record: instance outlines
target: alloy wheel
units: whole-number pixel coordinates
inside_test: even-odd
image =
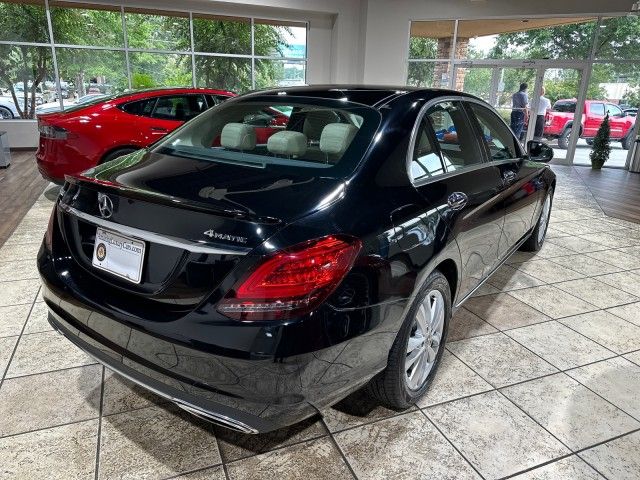
[[[417,390],[421,388],[434,366],[441,345],[445,319],[445,302],[442,293],[437,290],[431,290],[426,296],[417,311],[407,345],[405,364],[405,372],[407,384],[411,390]]]
[[[548,194],[546,198],[543,206],[543,210],[541,214],[540,220],[540,224],[538,230],[538,243],[541,244],[545,237],[551,210],[551,194]]]

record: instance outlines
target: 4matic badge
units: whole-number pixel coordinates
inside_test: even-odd
[[[221,233],[215,231],[210,229],[202,233],[212,239],[228,241],[244,244],[247,243],[247,237],[238,236]]]

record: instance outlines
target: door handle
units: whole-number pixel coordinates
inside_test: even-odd
[[[168,132],[168,130],[166,128],[162,127],[152,126],[151,129],[152,131],[161,132]]]
[[[514,171],[508,170],[503,173],[503,180],[506,185],[513,183],[517,178],[517,174]]]
[[[465,207],[468,201],[468,198],[466,194],[462,192],[452,192],[447,199],[447,203],[450,208],[454,210],[460,210]]]

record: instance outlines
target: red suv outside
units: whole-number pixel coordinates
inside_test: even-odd
[[[205,110],[235,95],[228,91],[198,88],[168,88],[133,92],[101,99],[66,109],[65,111],[41,115],[38,119],[40,138],[36,157],[40,173],[47,179],[60,183],[64,181],[64,175],[76,173],[144,147],[148,146]]]
[[[633,133],[636,117],[626,113],[619,106],[612,103],[600,100],[586,100],[585,102],[579,134],[580,138],[585,138],[588,144],[592,144],[594,138],[606,115],[609,115],[610,131],[611,140],[621,142],[622,148],[629,150],[633,140]],[[546,113],[544,131],[543,136],[548,139],[557,139],[559,148],[567,149],[573,124],[577,101],[572,99],[563,99],[557,101],[551,110]]]

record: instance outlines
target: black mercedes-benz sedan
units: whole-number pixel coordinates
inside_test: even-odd
[[[363,387],[389,408],[404,409],[414,402],[427,390],[442,357],[451,315],[516,249],[536,251],[545,239],[556,177],[543,163],[551,159],[553,151],[545,144],[530,142],[525,152],[499,114],[477,98],[453,91],[386,87],[329,86],[288,88],[245,94],[212,108],[147,149],[117,159],[67,179],[60,193],[37,261],[52,325],[80,348],[111,369],[197,415],[246,433],[274,430],[313,415]]]

